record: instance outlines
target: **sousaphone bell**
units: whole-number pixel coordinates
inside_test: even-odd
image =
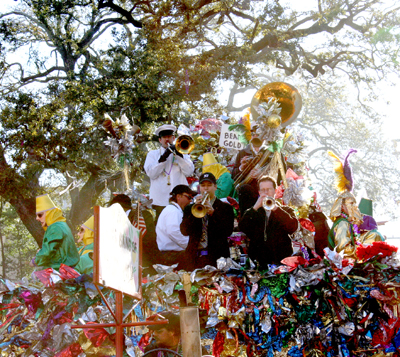
[[[251,105],[251,114],[254,121],[256,121],[259,115],[254,107],[259,105],[264,102],[268,103],[269,98],[275,98],[280,105],[281,111],[279,115],[281,118],[281,127],[285,127],[294,122],[301,110],[302,106],[302,99],[297,89],[288,83],[282,82],[271,82],[259,89],[252,98]]]

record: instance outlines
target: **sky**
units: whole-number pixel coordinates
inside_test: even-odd
[[[382,82],[377,84],[377,92],[380,96],[379,100],[375,103],[374,107],[384,118],[382,125],[382,129],[385,136],[384,140],[400,140],[400,111],[399,98],[400,78],[391,78],[395,83],[394,87]],[[400,231],[396,228],[400,226],[400,221],[395,222],[389,222],[380,227],[380,232],[388,237],[400,237]],[[292,6],[301,6],[302,10],[307,10],[307,6],[314,6],[318,2],[315,0],[305,0],[301,1],[295,0],[284,0],[281,2],[289,4]],[[18,0],[0,0],[0,13],[6,12],[12,7],[16,5]],[[378,221],[388,220],[388,218],[383,216],[374,218]],[[249,93],[249,104],[252,97],[254,93]],[[222,97],[221,101],[223,104],[226,99]],[[388,3],[393,3],[394,0],[387,0]],[[400,151],[400,142],[398,151]]]

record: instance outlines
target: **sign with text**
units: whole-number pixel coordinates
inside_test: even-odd
[[[229,124],[222,124],[221,132],[220,136],[219,145],[223,147],[233,149],[240,150],[244,148],[245,144],[241,142],[240,143],[239,137],[241,134],[239,131],[229,130]]]
[[[141,285],[140,273],[140,231],[131,224],[123,208],[119,204],[115,204],[107,208],[99,207],[95,207],[95,231],[94,254],[94,282],[102,285],[122,292],[138,298],[141,294],[140,283]]]

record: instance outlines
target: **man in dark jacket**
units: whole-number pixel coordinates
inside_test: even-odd
[[[202,218],[198,218],[193,215],[191,211],[192,205],[186,206],[182,222],[180,227],[182,234],[189,236],[189,242],[186,251],[186,260],[182,267],[184,269],[190,271],[196,268],[201,268],[207,265],[211,265],[216,266],[216,261],[221,257],[229,257],[229,247],[227,238],[231,235],[234,225],[234,213],[231,206],[215,197],[215,192],[217,188],[216,179],[214,175],[210,173],[204,173],[199,177],[200,192],[202,196],[197,197],[195,202],[199,203],[205,193],[209,193],[209,198],[205,203],[206,215]]]
[[[263,202],[266,197],[275,197],[276,184],[275,180],[267,176],[262,176],[258,183],[259,197],[253,207],[246,210],[239,224],[240,230],[246,234],[250,240],[249,245],[249,254],[250,258],[257,261],[262,269],[266,269],[268,264],[279,264],[281,260],[293,254],[292,243],[289,235],[294,233],[298,227],[298,222],[292,209],[286,206],[281,206],[277,204],[272,210],[266,210],[263,206]]]

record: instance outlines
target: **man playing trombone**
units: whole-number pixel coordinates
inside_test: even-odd
[[[217,189],[216,179],[213,174],[208,172],[202,174],[199,179],[200,191],[201,194],[195,198],[195,204],[186,206],[182,222],[180,227],[182,234],[189,236],[189,242],[186,251],[186,260],[184,269],[189,271],[209,265],[216,266],[216,261],[221,257],[229,257],[229,251],[228,238],[232,233],[234,225],[234,213],[231,206],[215,197],[215,192]]]
[[[191,176],[194,171],[194,166],[189,155],[180,153],[173,144],[175,140],[175,136],[176,126],[169,124],[165,124],[156,129],[155,134],[158,136],[161,147],[148,153],[145,161],[144,168],[146,173],[150,179],[150,197],[153,201],[153,207],[156,212],[156,222],[162,210],[168,205],[170,193],[174,187],[180,184],[188,185],[186,177]]]
[[[248,236],[249,240],[249,257],[259,263],[261,269],[266,269],[268,264],[280,264],[281,260],[293,254],[292,243],[289,235],[294,233],[298,228],[298,222],[292,209],[286,206],[279,205],[275,200],[276,183],[274,179],[268,176],[263,176],[258,181],[258,188],[259,196],[254,206],[245,211],[239,225],[240,230]]]
[[[261,149],[263,144],[257,133],[258,126],[254,121],[251,125],[251,141],[245,148],[239,151],[236,157],[234,167],[232,173],[232,177],[236,184],[239,180],[239,184],[242,182],[244,177],[249,176],[250,178],[248,183],[240,186],[237,190],[240,209],[241,215],[256,202],[258,195],[257,184],[257,180],[260,175],[261,171],[260,169],[248,166],[252,165],[252,161],[257,155]]]

